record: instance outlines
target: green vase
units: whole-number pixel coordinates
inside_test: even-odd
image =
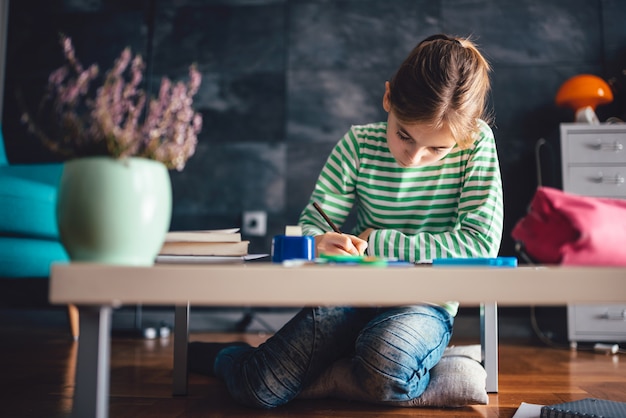
[[[66,161],[60,184],[57,206],[57,219],[61,240],[72,261],[92,262],[110,264],[141,266],[151,266],[162,245],[170,225],[172,208],[172,194],[169,173],[165,165],[159,162],[143,158],[131,158],[117,159],[106,157],[90,157]]]

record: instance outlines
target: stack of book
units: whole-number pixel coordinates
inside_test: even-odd
[[[242,240],[238,227],[234,229],[210,230],[184,231],[172,231],[167,233],[165,241],[160,251],[157,261],[175,261],[185,259],[201,258],[209,262],[211,258],[220,261],[230,258],[237,259],[243,259],[248,253],[249,241]]]

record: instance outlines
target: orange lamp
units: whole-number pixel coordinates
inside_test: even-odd
[[[608,84],[601,78],[597,76],[588,74],[581,74],[572,77],[563,83],[559,89],[556,96],[556,104],[563,107],[569,107],[575,111],[587,107],[591,107],[594,111],[598,105],[606,104],[613,101],[613,94]]]

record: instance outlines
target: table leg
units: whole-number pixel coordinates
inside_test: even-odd
[[[189,331],[189,318],[190,306],[189,303],[186,305],[175,306],[174,348],[173,371],[173,396],[182,396],[187,395],[188,387],[187,351]]]
[[[96,307],[79,306],[80,328],[77,359],[72,417],[89,418],[106,418],[108,414],[109,397],[110,353],[111,307],[106,306]]]
[[[498,331],[497,302],[490,302],[488,303],[482,303],[480,308],[481,330],[481,344],[483,365],[487,373],[486,386],[486,391],[490,393],[498,393]]]

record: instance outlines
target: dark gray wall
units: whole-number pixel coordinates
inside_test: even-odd
[[[13,0],[10,7],[3,123],[9,157],[14,163],[55,160],[21,127],[14,93],[19,86],[31,106],[43,94],[47,75],[62,62],[56,35],[62,31],[73,38],[79,58],[86,64],[98,62],[103,69],[110,67],[114,58],[127,44],[149,61],[147,87],[157,89],[161,75],[176,79],[185,77],[189,63],[197,62],[204,79],[194,105],[205,117],[197,152],[182,173],[171,172],[175,199],[172,229],[239,226],[243,210],[267,210],[269,223],[267,238],[253,238],[251,252],[269,252],[271,235],[282,232],[284,225],[295,223],[330,149],[351,125],[384,119],[381,103],[384,83],[409,51],[420,39],[437,32],[473,36],[492,64],[494,126],[501,162],[505,193],[506,227],[501,254],[515,254],[509,231],[524,213],[536,186],[534,147],[538,138],[545,138],[549,145],[541,150],[544,184],[560,187],[558,124],[573,119],[572,111],[555,108],[554,97],[559,86],[569,77],[582,72],[600,75],[615,84],[616,102],[599,109],[600,118],[625,117],[623,70],[626,66],[626,2],[618,0],[218,0],[67,0],[63,1]]]

